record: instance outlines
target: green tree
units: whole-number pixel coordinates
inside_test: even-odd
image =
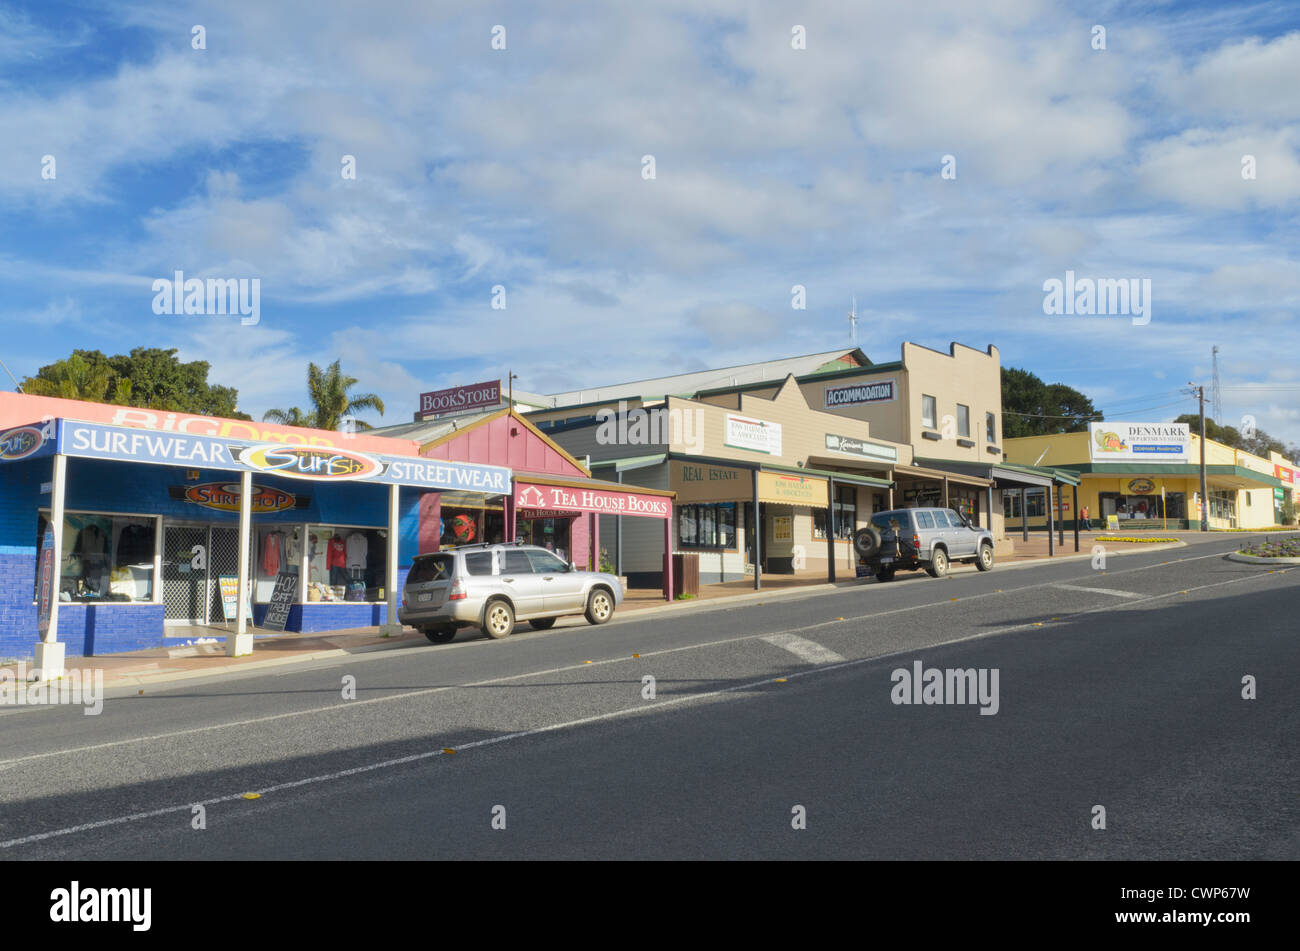
[[[355,416],[356,412],[374,409],[381,415],[386,411],[382,399],[374,393],[349,394],[349,390],[359,382],[356,378],[345,375],[341,369],[341,360],[335,360],[324,372],[314,363],[308,364],[308,394],[313,407],[309,413],[298,407],[268,410],[263,417],[263,421],[327,430],[338,430],[344,416]],[[370,430],[373,425],[361,420],[355,420],[357,430]]]
[[[237,389],[209,384],[207,378],[211,365],[205,361],[179,362],[176,349],[136,348],[129,353],[108,356],[97,350],[76,350],[67,358],[40,368],[36,375],[25,379],[22,386],[24,393],[160,410],[248,420],[252,417],[237,410]]]
[[[1023,369],[1003,367],[1001,371],[1004,438],[1086,431],[1088,422],[1103,419],[1102,413],[1095,408],[1087,395],[1061,383],[1047,384],[1034,374]]]
[[[1297,447],[1272,436],[1257,427],[1252,434],[1248,435],[1233,427],[1217,424],[1207,416],[1206,421],[1206,434],[1207,438],[1267,459],[1270,451],[1274,451],[1293,461],[1296,457]],[[1189,413],[1178,416],[1173,422],[1188,424],[1191,432],[1198,435],[1200,431],[1200,421],[1199,414]]]

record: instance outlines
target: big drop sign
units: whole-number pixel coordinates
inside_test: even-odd
[[[671,513],[671,501],[669,497],[636,493],[517,482],[514,495],[516,507],[522,510],[557,510],[569,512],[593,512],[601,514],[669,518]]]

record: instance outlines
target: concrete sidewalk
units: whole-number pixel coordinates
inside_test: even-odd
[[[105,689],[156,685],[242,671],[270,668],[348,655],[428,645],[424,635],[407,627],[399,637],[382,637],[374,627],[317,634],[258,634],[252,655],[236,658],[226,657],[224,642],[157,648],[134,652],[86,657],[68,657],[67,671],[78,670],[83,678],[102,670]],[[822,574],[803,573],[791,576],[763,576],[763,589],[754,592],[752,579],[702,586],[699,598],[666,603],[660,591],[631,591],[611,623],[660,615],[716,610],[719,606],[806,597],[843,588],[878,584],[873,580],[850,577],[830,585]],[[1045,538],[1031,538],[1031,544],[1041,542],[1042,556],[1027,552],[1000,562],[995,570],[1009,570],[1047,563]],[[1167,544],[1136,544],[1106,543],[1108,556],[1185,547],[1184,541]],[[1074,553],[1071,537],[1067,550],[1050,559],[1050,563],[1090,559],[1093,540],[1081,541],[1079,554]],[[978,572],[974,565],[953,565],[949,573],[959,576]],[[586,623],[579,619],[561,619],[560,626]],[[520,630],[527,630],[526,622],[520,622]]]

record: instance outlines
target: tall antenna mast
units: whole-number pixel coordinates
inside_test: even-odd
[[[1222,424],[1223,420],[1222,413],[1219,369],[1218,362],[1219,345],[1214,345],[1212,349],[1212,362],[1213,370],[1211,392],[1211,399],[1213,418],[1216,423]]]
[[[857,347],[856,326],[857,321],[856,308],[856,297],[853,295],[851,309],[848,315],[850,326],[851,345],[855,348]]]

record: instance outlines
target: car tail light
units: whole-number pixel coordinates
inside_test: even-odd
[[[914,534],[912,537],[912,543],[914,548],[919,551],[921,546],[919,534]]]
[[[467,598],[467,593],[462,578],[456,578],[451,587],[448,600],[462,600]]]

